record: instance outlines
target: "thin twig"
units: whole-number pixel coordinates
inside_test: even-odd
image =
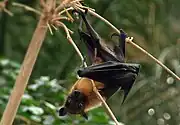
[[[53,35],[53,32],[51,27],[47,21],[47,25],[51,35]]]
[[[1,10],[8,14],[9,16],[13,16],[13,13],[7,9],[6,8],[7,4],[8,6],[8,0],[3,0],[5,1],[1,1],[0,4],[0,13],[1,11]]]
[[[70,7],[65,10],[60,11],[58,14],[59,15],[61,15],[67,11],[71,10],[75,10],[74,9],[73,7]]]
[[[67,35],[67,38],[70,43],[71,43],[78,54],[81,59],[81,60],[85,67],[87,67],[87,65],[85,61],[84,62],[84,58],[80,51],[72,39],[69,32],[68,28],[66,27],[67,26],[62,23],[62,22],[58,22],[60,26],[62,26],[64,29]]]
[[[64,7],[65,7],[66,4],[72,1],[73,0],[63,0],[61,4],[55,9],[55,13],[59,13],[57,12],[62,9]]]
[[[23,116],[19,115],[15,115],[17,116],[14,118],[19,119],[25,122],[26,124],[27,125],[31,125],[31,121],[27,118]]]
[[[4,12],[6,12],[9,16],[13,16],[13,13],[7,9],[5,8],[3,8]]]
[[[58,13],[61,9],[66,7],[67,5],[70,6],[74,5],[75,4],[81,2],[79,1],[84,1],[82,0],[66,0],[62,1],[62,3],[55,9],[55,13]]]
[[[148,52],[138,45],[131,40],[126,39],[126,42],[130,43],[132,45],[136,48],[138,49],[153,60],[157,63],[169,73],[173,76],[178,80],[180,81],[180,77],[178,76],[174,73],[166,66],[156,58]],[[119,34],[120,34],[120,31],[113,25],[107,20],[95,12],[90,10],[88,10],[89,13],[96,17],[100,19],[108,25],[113,29]]]
[[[104,106],[107,110],[110,116],[115,123],[117,125],[119,125],[119,122],[117,120],[115,116],[105,101],[101,95],[98,91],[93,80],[91,80],[93,86],[93,90],[97,96],[101,101]]]
[[[57,32],[58,28],[52,24],[51,25]]]
[[[66,8],[64,8],[65,11],[67,16],[70,20],[72,23],[74,21],[73,17],[72,17],[68,11],[67,12]]]
[[[13,1],[12,5],[15,6],[24,8],[25,10],[33,12],[39,15],[41,15],[41,12],[31,7],[20,3],[14,2]]]
[[[138,45],[133,42],[133,38],[128,38],[130,37],[126,38],[126,42],[131,44],[136,48],[137,48],[143,52],[144,54],[148,56],[152,59],[158,64],[162,67],[169,73],[173,76],[178,80],[180,81],[180,77],[179,77],[166,66],[160,61],[153,56],[145,50]]]
[[[95,12],[90,10],[88,10],[89,13],[94,16],[98,18],[104,22],[117,32],[119,35],[120,33],[120,31],[106,19],[101,16]]]
[[[68,17],[62,16],[58,16],[54,18],[50,21],[52,22],[60,20],[65,20],[69,21],[70,19]]]
[[[15,118],[19,120],[21,120],[27,124],[25,125],[33,125],[31,124],[36,125],[42,125],[38,123],[25,117],[25,116],[18,115],[17,114]]]
[[[95,9],[81,5],[82,4],[75,4],[76,6],[83,9],[87,9],[93,11],[95,11]]]

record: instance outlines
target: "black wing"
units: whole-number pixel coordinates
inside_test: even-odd
[[[113,61],[124,62],[125,52],[125,40],[127,36],[121,29],[120,32],[122,32],[118,35],[120,39],[119,45],[115,46],[114,46],[113,50],[112,50],[101,44],[101,39],[97,32],[96,32],[88,21],[85,14],[81,12],[79,12],[82,18],[79,28],[80,39],[85,43],[88,49],[88,52],[91,58],[91,59],[93,63],[93,59],[95,56],[101,58],[102,61],[104,62],[109,61]],[[88,32],[84,32],[82,29],[82,21],[84,21],[87,31]],[[95,54],[95,48],[97,51],[96,56]]]
[[[78,71],[78,75],[81,77],[86,77],[94,80],[105,84],[105,88],[103,90],[104,93],[108,98],[113,94],[121,87],[121,88],[124,92],[124,96],[123,103],[126,98],[139,72],[140,65],[138,64],[121,63],[112,61],[107,61],[109,62],[101,63],[103,64],[94,65],[81,69]]]

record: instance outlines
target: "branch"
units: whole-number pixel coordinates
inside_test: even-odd
[[[117,120],[115,116],[105,101],[101,95],[98,91],[93,80],[91,80],[93,86],[93,90],[97,96],[101,101],[104,106],[107,110],[110,116],[115,123],[117,125],[119,125],[119,122]]]
[[[87,65],[85,61],[83,56],[78,48],[71,37],[68,29],[66,26],[67,25],[62,24],[64,23],[58,22],[59,25],[63,27],[67,35],[67,37],[68,41],[72,44],[77,53],[81,59],[82,63],[86,68],[87,66]]]
[[[16,113],[21,101],[21,99],[23,95],[32,71],[36,60],[42,44],[44,40],[48,29],[46,25],[48,21],[48,18],[45,16],[41,16],[38,24],[34,33],[31,41],[26,54],[22,65],[20,71],[19,75],[18,75],[13,89],[7,105],[4,112],[1,120],[0,125],[10,125],[12,124],[15,117]],[[54,1],[52,0],[48,0],[49,6],[51,6],[51,3]]]
[[[175,78],[180,81],[180,77],[178,76],[173,72],[166,66],[160,61],[153,56],[145,50],[138,45],[133,42],[133,39],[131,39],[128,37],[127,39],[126,37],[126,42],[131,44],[136,48],[140,50],[146,55],[148,56],[163,68]]]
[[[55,9],[55,13],[58,13],[59,11],[60,10],[65,7],[67,7],[65,6],[71,2],[78,2],[83,0],[63,0],[61,4]]]
[[[0,2],[0,13],[1,11],[2,10],[10,16],[13,16],[13,13],[7,9],[6,10],[6,6],[10,3],[9,2],[8,0],[3,0],[5,1]]]
[[[127,37],[126,42],[131,44],[132,45],[136,48],[138,49],[153,60],[163,68],[175,78],[180,81],[180,77],[178,76],[173,72],[166,66],[152,55],[141,47],[132,41],[132,39],[128,38]],[[101,16],[99,15],[95,12],[91,10],[88,10],[89,13],[96,17],[100,19],[108,25],[113,29],[119,34],[120,34],[120,31],[113,25],[107,20]]]
[[[41,15],[41,12],[33,8],[23,4],[15,2],[13,2],[12,5],[15,6],[24,8],[25,10],[33,12],[39,15]]]

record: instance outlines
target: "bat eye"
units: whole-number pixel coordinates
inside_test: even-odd
[[[66,102],[66,106],[69,106],[71,102],[71,99],[68,99]]]
[[[66,101],[69,103],[72,101],[69,99]]]

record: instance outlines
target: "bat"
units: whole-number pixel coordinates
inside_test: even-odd
[[[123,63],[126,61],[124,61],[125,55],[125,40],[127,36],[127,35],[121,28],[120,30],[120,34],[112,34],[118,36],[119,36],[120,42],[119,40],[119,45],[115,45],[113,49],[113,50],[108,48],[104,46],[101,39],[98,34],[89,23],[85,16],[85,14],[81,13],[82,18],[86,26],[87,32],[82,31],[82,19],[81,21],[79,29],[80,38],[83,40],[86,45],[88,49],[90,54],[88,55],[91,55],[92,62],[97,64],[97,60],[101,63],[103,62],[110,61],[115,61]],[[125,93],[125,98],[124,96],[123,103],[125,99],[128,93]],[[79,74],[80,78],[81,77],[83,76]],[[93,59],[92,59],[93,57],[97,59]],[[94,52],[97,51],[96,53]],[[135,65],[137,66],[136,63]],[[125,63],[124,65],[126,65]],[[122,89],[124,89],[123,87]]]
[[[82,20],[80,23],[79,32],[81,40],[86,44],[88,50],[88,54],[90,55],[92,65],[87,67],[81,68],[76,73],[81,77],[72,87],[65,102],[64,106],[60,108],[59,113],[60,117],[66,115],[67,113],[72,114],[81,114],[84,118],[88,119],[87,113],[88,111],[101,105],[101,101],[98,98],[93,90],[93,86],[91,80],[94,80],[96,87],[104,99],[105,100],[109,99],[113,94],[121,88],[124,92],[124,97],[122,103],[124,102],[138,75],[140,67],[140,65],[138,64],[125,63],[125,41],[127,34],[122,30],[120,30],[120,34],[112,34],[119,37],[119,45],[115,45],[113,49],[108,48],[103,44],[101,39],[97,33],[90,24],[86,18],[85,13],[80,13],[81,16],[86,26],[87,32],[82,31]]]

